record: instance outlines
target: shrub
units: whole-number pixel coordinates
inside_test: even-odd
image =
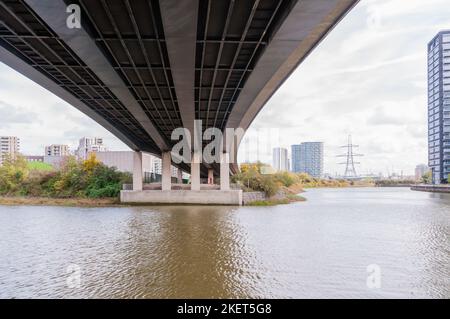
[[[76,161],[75,158],[69,158],[62,166],[59,170],[52,171],[30,170],[26,162],[23,158],[18,158],[14,160],[6,160],[0,170],[0,194],[5,195],[40,196],[61,198],[78,197],[88,197],[92,198],[113,197],[118,196],[123,183],[129,183],[131,179],[131,174],[119,172],[114,168],[110,168],[101,163],[92,154],[87,161]]]
[[[233,176],[232,179],[233,182],[242,185],[249,190],[265,192],[268,197],[272,196],[276,194],[280,188],[280,186],[277,182],[272,175],[265,175],[261,174],[259,168],[256,166],[247,166],[246,169]]]
[[[8,156],[3,162],[3,164],[0,168],[0,194],[11,195],[20,195],[22,183],[26,180],[28,176],[27,163],[24,158],[20,156],[14,159]]]
[[[285,172],[279,172],[275,174],[274,175],[275,180],[282,184],[283,186],[288,187],[289,187],[297,183],[299,180],[298,176],[296,174],[284,171]]]

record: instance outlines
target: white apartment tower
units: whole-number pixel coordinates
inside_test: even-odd
[[[10,136],[0,136],[0,165],[2,165],[6,157],[9,156],[14,159],[18,154],[20,149],[20,140],[18,137]]]
[[[289,166],[288,151],[286,148],[282,148],[278,147],[273,149],[273,168],[278,171],[287,171],[289,170]]]
[[[84,137],[80,139],[78,148],[76,152],[77,157],[82,160],[86,160],[90,152],[103,152],[107,151],[107,150],[103,143],[103,139],[101,138],[96,137],[92,138],[88,137]]]
[[[70,154],[68,145],[57,144],[53,144],[49,146],[46,146],[45,149],[45,156],[69,156]]]

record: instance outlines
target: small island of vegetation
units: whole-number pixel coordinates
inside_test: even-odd
[[[232,182],[236,184],[245,192],[263,192],[266,197],[264,200],[255,200],[248,205],[257,206],[266,206],[282,204],[286,204],[299,201],[303,201],[306,199],[298,194],[303,192],[305,188],[328,187],[346,187],[351,186],[351,182],[343,180],[330,180],[314,178],[305,173],[294,173],[285,171],[281,172],[275,172],[267,165],[260,162],[249,164],[242,164],[240,167],[240,172],[232,176]]]

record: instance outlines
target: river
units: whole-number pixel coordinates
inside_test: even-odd
[[[161,206],[155,207],[75,208],[56,207],[0,206],[0,298],[9,298],[277,298],[450,298],[450,196],[410,191],[404,188],[348,188],[344,189],[313,189],[304,194],[308,201],[273,207]]]

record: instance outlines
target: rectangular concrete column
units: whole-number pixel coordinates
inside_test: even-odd
[[[214,170],[211,168],[209,168],[208,171],[208,185],[213,185],[214,183]]]
[[[193,156],[191,166],[191,190],[200,190],[200,158],[201,154],[194,153]]]
[[[171,190],[171,153],[169,152],[163,152],[162,155],[162,190]]]
[[[182,184],[183,182],[182,174],[182,170],[178,168],[177,171],[177,182],[178,184]]]
[[[143,180],[142,159],[142,153],[140,152],[134,152],[133,161],[133,190],[136,191],[142,191],[143,189]]]
[[[230,172],[229,165],[229,154],[227,153],[223,153],[221,154],[220,163],[220,189],[223,190],[230,190],[230,180],[229,176]]]

